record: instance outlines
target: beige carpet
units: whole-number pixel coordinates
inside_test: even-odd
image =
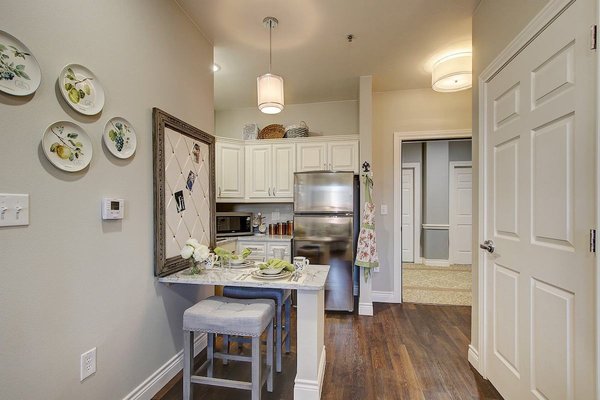
[[[432,267],[419,264],[403,263],[403,302],[431,304],[462,305],[471,305],[472,297],[472,288],[471,265],[452,265],[448,267]]]

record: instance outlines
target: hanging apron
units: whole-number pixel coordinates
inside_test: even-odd
[[[358,239],[357,252],[355,265],[364,269],[364,276],[365,282],[367,281],[372,269],[379,266],[378,257],[376,246],[376,238],[374,222],[375,212],[375,207],[372,201],[371,192],[373,184],[373,179],[366,174],[364,175],[365,187],[365,202],[363,212],[363,216],[360,233]]]

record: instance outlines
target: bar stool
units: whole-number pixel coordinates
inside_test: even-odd
[[[235,287],[231,286],[226,286],[223,290],[223,295],[230,298],[247,299],[270,299],[276,301],[276,372],[282,372],[282,347],[284,339],[285,341],[285,350],[287,354],[291,351],[291,336],[290,332],[291,326],[291,309],[292,305],[291,296],[291,290],[267,288]],[[247,340],[230,339],[226,334],[223,339],[223,341],[226,353],[229,349],[229,342],[246,342]],[[282,319],[282,309],[285,305],[285,336],[282,329],[284,325]]]
[[[273,392],[273,333],[274,301],[266,299],[234,299],[218,296],[213,296],[199,302],[185,311],[183,318],[184,341],[183,400],[191,400],[193,395],[192,383],[251,390],[253,400],[260,400],[262,387],[266,380],[268,392]],[[251,362],[252,367],[251,382],[213,378],[214,358],[238,361]],[[226,353],[214,351],[215,334],[236,335],[252,338],[252,356],[230,355]],[[198,370],[198,374],[207,368],[207,376],[193,375],[193,345],[195,332],[202,332],[207,334],[208,343],[207,348],[207,359]],[[267,331],[267,374],[263,376],[261,365],[260,335]]]

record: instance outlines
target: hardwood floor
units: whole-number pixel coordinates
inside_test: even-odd
[[[470,307],[425,305],[405,303],[401,305],[393,304],[375,304],[375,317],[361,317],[344,313],[327,313],[326,318],[326,337],[327,361],[322,400],[393,400],[400,399],[413,400],[458,399],[462,400],[481,399],[491,400],[502,398],[488,381],[483,380],[467,361],[467,352],[470,335]],[[270,400],[293,400],[293,387],[295,375],[295,346],[292,353],[284,357],[283,372],[275,375],[274,393],[268,393],[264,388],[262,398]],[[250,398],[250,392],[238,390],[194,385],[194,400],[204,399],[233,400]],[[236,363],[224,367],[217,362],[216,377],[232,377],[249,380],[249,364]],[[180,374],[153,399],[158,400],[180,400],[182,395]],[[205,354],[200,354],[199,359],[204,360]],[[247,347],[241,351],[249,351]]]

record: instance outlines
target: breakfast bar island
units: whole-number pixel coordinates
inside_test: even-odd
[[[189,269],[181,271],[170,276],[158,278],[160,282],[171,284],[216,285],[247,287],[256,287],[280,289],[297,289],[297,373],[294,386],[294,400],[320,400],[325,369],[326,357],[324,342],[324,292],[326,279],[329,271],[329,266],[323,265],[310,265],[303,270],[299,276],[291,276],[283,279],[267,280],[256,278],[250,273],[254,268],[216,268],[205,270],[198,274],[191,274]]]

